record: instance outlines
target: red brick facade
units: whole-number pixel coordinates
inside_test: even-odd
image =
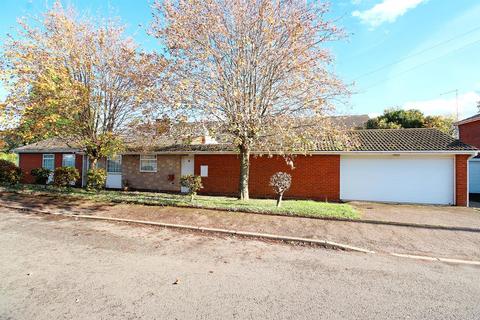
[[[468,200],[468,170],[467,168],[469,155],[456,155],[455,160],[455,201],[457,206],[467,206]]]
[[[22,182],[25,183],[32,183],[34,182],[34,178],[30,173],[32,169],[42,167],[42,159],[43,155],[41,154],[34,153],[30,154],[23,153],[19,154],[19,167],[21,168],[22,172]]]
[[[312,156],[297,156],[294,160],[294,170],[287,165],[283,157],[251,157],[250,178],[249,187],[251,196],[261,198],[274,196],[269,183],[270,177],[277,171],[289,172],[292,176],[292,186],[285,194],[285,198],[314,199],[324,201],[340,201],[340,155],[314,155]],[[196,175],[200,175],[200,166],[204,165],[208,166],[208,176],[202,179],[204,187],[200,192],[204,194],[237,195],[239,180],[239,155],[227,155],[217,154],[215,155],[195,155],[194,171]],[[467,167],[469,155],[455,155],[455,201],[457,206],[466,206],[468,199],[468,186]],[[19,158],[19,165],[23,172],[23,183],[33,183],[35,179],[29,174],[32,169],[42,167],[43,153],[20,153]],[[75,166],[82,175],[82,155],[76,155],[76,161]],[[55,167],[60,167],[62,163],[62,153],[55,153]],[[124,177],[128,180],[128,170],[124,170]],[[175,190],[180,189],[176,185]]]
[[[274,193],[269,185],[269,179],[277,171],[289,172],[292,176],[292,186],[285,194],[285,198],[296,198],[339,201],[340,185],[340,155],[315,155],[313,156],[297,156],[294,160],[294,169],[289,167],[283,157],[251,157],[249,190],[252,197],[273,197]],[[208,165],[208,176],[202,179],[204,187],[201,192],[205,194],[227,194],[232,195],[237,193],[239,181],[239,159],[237,155],[195,155],[195,174],[200,175],[200,165]]]
[[[467,144],[471,145],[477,148],[480,148],[480,120],[476,121],[475,121],[459,125],[458,127],[459,133],[459,139],[463,142]]]
[[[19,166],[21,169],[23,174],[22,181],[24,183],[34,183],[34,177],[30,173],[32,169],[37,168],[41,168],[43,163],[43,153],[19,153]],[[79,172],[81,178],[82,177],[83,161],[82,155],[76,154],[75,161],[75,166]],[[46,154],[54,154],[54,158],[55,168],[62,166],[62,158],[64,153],[48,153]],[[77,183],[81,183],[81,179],[80,181]],[[72,154],[70,153],[65,153],[66,154]]]

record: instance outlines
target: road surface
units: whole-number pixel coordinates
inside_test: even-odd
[[[480,267],[410,260],[388,256],[353,253],[230,237],[223,237],[114,223],[65,219],[60,217],[29,215],[11,210],[0,209],[0,319],[290,319],[478,319],[480,314]]]

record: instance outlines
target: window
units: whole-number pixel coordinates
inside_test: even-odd
[[[52,171],[55,169],[54,158],[54,154],[43,154],[43,158],[42,165],[43,168],[48,169]]]
[[[201,165],[200,168],[200,176],[203,177],[208,177],[208,166],[206,165]]]
[[[73,154],[63,154],[62,161],[62,166],[65,167],[75,167],[75,155]]]
[[[107,172],[110,173],[121,173],[121,156],[119,155],[116,156],[107,158]]]
[[[156,172],[157,170],[157,162],[156,155],[140,155],[140,172]]]

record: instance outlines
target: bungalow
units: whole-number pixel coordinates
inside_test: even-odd
[[[292,188],[284,195],[289,198],[297,198],[336,201],[358,200],[403,203],[417,203],[468,206],[468,161],[477,154],[477,149],[435,129],[389,129],[385,130],[350,130],[351,139],[357,142],[352,149],[342,150],[328,144],[319,145],[308,155],[299,154],[294,157],[294,168],[289,167],[281,155],[262,156],[258,153],[252,156],[249,188],[252,197],[273,197],[268,179],[277,171],[289,172],[292,176]],[[239,156],[230,144],[208,143],[208,139],[201,139],[203,143],[152,148],[148,153],[130,150],[114,158],[110,158],[100,162],[100,166],[105,167],[108,174],[107,188],[120,188],[127,184],[131,189],[181,192],[180,176],[188,174],[200,175],[203,179],[202,194],[231,195],[237,192],[239,175]],[[75,166],[81,173],[83,185],[88,161],[82,150],[70,147],[60,139],[49,139],[15,149],[19,156],[19,164],[24,174],[24,182],[29,183],[33,181],[30,172],[32,168],[43,167],[51,169],[60,166]]]

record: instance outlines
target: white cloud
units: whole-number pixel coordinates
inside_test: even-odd
[[[373,7],[367,10],[361,11],[357,10],[352,13],[353,17],[358,17],[362,22],[371,26],[372,27],[376,27],[386,22],[395,22],[397,18],[405,14],[409,10],[413,9],[423,2],[425,2],[428,0],[383,0],[382,2],[377,4]]]
[[[455,94],[452,93],[451,97],[446,97],[430,100],[406,102],[402,107],[405,109],[411,109],[413,108],[421,110],[425,115],[456,115],[456,101]],[[460,94],[458,98],[459,114],[459,120],[473,115],[477,113],[477,102],[480,101],[480,94],[476,92],[473,91],[462,94]]]

